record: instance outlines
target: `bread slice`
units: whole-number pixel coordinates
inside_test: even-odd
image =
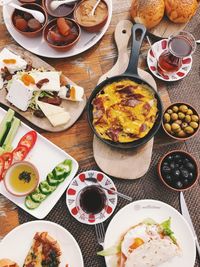
[[[9,259],[0,259],[0,267],[19,267],[19,265],[11,260]]]
[[[52,238],[47,232],[40,232],[42,233],[37,232],[34,237],[32,245],[30,249],[24,262],[24,263],[23,267],[58,267],[60,264],[60,260],[61,252],[60,247],[57,241]]]

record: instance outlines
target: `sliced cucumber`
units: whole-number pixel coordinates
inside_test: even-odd
[[[41,203],[37,203],[32,200],[30,196],[30,195],[26,197],[25,202],[25,206],[29,209],[33,209],[37,208],[40,204]]]
[[[52,172],[54,176],[54,179],[57,180],[58,178],[58,180],[64,177],[66,177],[66,173],[67,174],[64,168],[63,168],[59,165],[55,167]]]
[[[32,192],[30,196],[33,201],[37,203],[41,203],[47,196],[40,191],[38,187],[33,193]]]
[[[55,186],[59,185],[59,180],[55,180],[53,173],[49,173],[47,176],[47,181],[50,186]]]
[[[46,180],[42,181],[39,185],[39,188],[42,193],[46,195],[48,195],[52,193],[56,188],[56,186],[49,185],[48,181]]]

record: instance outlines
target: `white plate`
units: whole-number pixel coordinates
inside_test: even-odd
[[[39,207],[33,210],[27,209],[24,203],[25,197],[16,197],[10,194],[6,189],[3,182],[0,182],[0,193],[24,210],[29,213],[33,216],[39,219],[44,219],[51,210],[60,198],[75,175],[78,170],[78,165],[77,161],[68,154],[42,136],[38,133],[37,141],[35,145],[26,158],[26,160],[34,164],[37,168],[39,172],[40,177],[40,181],[45,179],[48,173],[51,172],[54,167],[61,162],[66,159],[72,159],[72,170],[70,174],[63,183],[61,183],[55,191],[43,201]],[[13,147],[16,147],[19,141],[23,135],[32,129],[25,124],[21,123],[13,143]],[[7,112],[0,107],[0,122],[6,113]]]
[[[31,52],[40,56],[52,58],[62,58],[69,57],[80,54],[81,53],[87,50],[96,44],[103,36],[107,30],[111,21],[112,15],[112,0],[105,0],[108,5],[108,9],[109,13],[108,15],[108,19],[105,25],[101,30],[100,32],[94,33],[89,33],[81,29],[81,35],[80,39],[74,47],[68,51],[64,52],[61,52],[57,51],[49,46],[44,40],[41,36],[33,38],[29,38],[24,36],[16,31],[12,25],[11,19],[11,15],[13,11],[13,8],[8,5],[4,5],[3,8],[3,15],[4,21],[8,31],[15,40],[17,42],[23,47]],[[13,2],[18,3],[18,1],[17,0],[13,0]]]
[[[154,200],[140,200],[131,203],[123,208],[114,216],[109,225],[106,232],[104,246],[105,249],[113,246],[117,244],[122,234],[126,232],[129,228],[141,222],[147,218],[151,218],[160,223],[171,217],[171,227],[180,246],[182,250],[181,256],[173,258],[170,262],[162,264],[158,267],[193,267],[195,263],[196,249],[194,237],[190,228],[188,224],[181,214],[176,210],[172,207],[162,202]],[[109,256],[105,258],[107,267],[116,267],[114,263],[116,259],[116,256]]]
[[[0,244],[0,258],[8,258],[18,263],[20,267],[23,266],[24,261],[30,248],[32,244],[32,240],[36,232],[40,232],[45,231],[49,233],[54,239],[58,241],[62,252],[61,259],[61,267],[65,267],[68,262],[69,267],[84,267],[83,258],[79,246],[74,238],[66,229],[55,223],[46,221],[33,221],[21,225],[17,227],[8,234],[7,234]]]

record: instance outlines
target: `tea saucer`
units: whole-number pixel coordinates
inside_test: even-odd
[[[184,78],[190,71],[192,66],[192,56],[189,56],[185,58],[183,58],[182,63],[183,61],[182,67],[176,72],[169,74],[161,74],[158,72],[157,63],[159,57],[163,51],[167,49],[168,45],[168,41],[167,39],[163,39],[163,40],[157,42],[153,44],[151,49],[148,51],[147,58],[147,63],[150,70],[156,77],[162,80],[167,81],[177,81]]]
[[[97,224],[103,222],[110,217],[116,207],[117,203],[117,194],[114,194],[108,190],[110,189],[115,190],[117,190],[113,182],[108,176],[101,172],[91,170],[89,171],[83,172],[79,174],[73,179],[68,188],[66,194],[66,203],[71,215],[77,220],[82,223],[86,224],[91,225]],[[87,214],[80,206],[77,200],[78,197],[81,190],[90,185],[94,185],[94,183],[89,182],[85,180],[87,178],[95,178],[99,184],[109,189],[105,190],[104,189],[107,200],[106,204],[103,210],[100,212],[96,214]]]

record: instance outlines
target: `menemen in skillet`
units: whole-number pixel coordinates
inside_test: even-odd
[[[96,96],[92,101],[93,109],[93,125],[96,131],[102,139],[110,140],[115,142],[124,143],[132,142],[146,136],[153,126],[157,117],[158,110],[157,105],[157,100],[152,90],[148,86],[143,84],[139,84],[131,80],[127,79],[124,79],[119,81],[108,84],[102,88],[102,89]]]

